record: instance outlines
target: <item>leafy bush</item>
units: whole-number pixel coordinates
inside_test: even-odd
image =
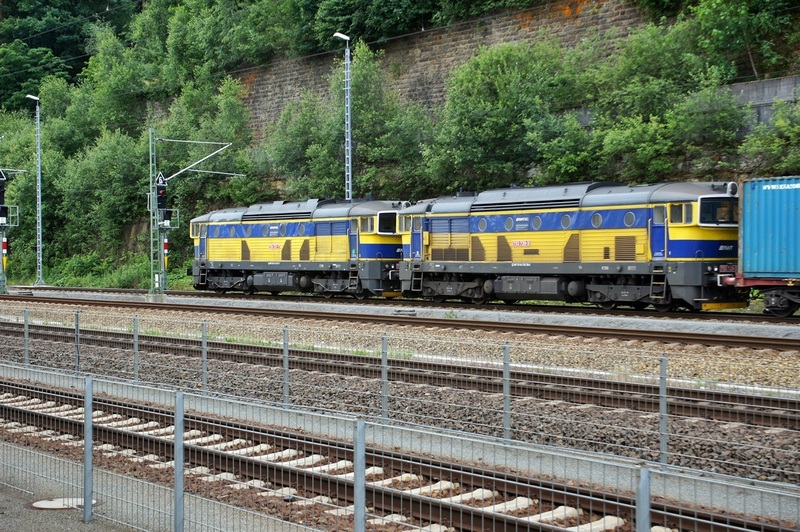
[[[762,124],[757,127],[754,132],[745,139],[740,149],[741,154],[747,157],[749,166],[767,175],[795,175],[800,174],[800,106],[796,101],[792,103],[782,102],[776,103],[773,117],[770,124]]]

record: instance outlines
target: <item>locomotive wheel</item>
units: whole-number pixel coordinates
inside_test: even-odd
[[[439,304],[445,302],[446,299],[445,296],[439,295],[435,296],[433,296],[432,299],[433,302]]]
[[[371,294],[367,291],[361,290],[359,291],[358,291],[353,294],[355,298],[359,300],[363,300],[369,298]]]
[[[227,289],[221,288],[218,288],[214,289],[214,292],[218,294],[223,294],[227,293]]]
[[[674,306],[671,302],[669,303],[659,303],[653,304],[653,308],[654,307],[656,311],[664,313],[673,310]]]
[[[765,310],[770,314],[775,317],[781,318],[785,318],[791,316],[800,306],[796,304],[789,304],[788,306],[782,307],[775,307]]]
[[[617,302],[609,300],[597,303],[599,307],[604,310],[612,310],[616,308],[617,306]]]

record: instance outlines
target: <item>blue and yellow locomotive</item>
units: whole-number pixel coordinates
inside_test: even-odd
[[[694,310],[746,307],[748,291],[729,286],[724,280],[736,273],[738,256],[737,189],[736,183],[674,183],[634,186],[605,183],[586,183],[547,187],[502,189],[422,201],[398,212],[398,228],[402,238],[404,260],[399,269],[403,296],[440,299],[458,298],[480,303],[493,299],[509,302],[521,300],[553,300],[594,303],[608,309],[620,304],[641,308],[651,305],[663,311],[682,306]]]
[[[398,264],[402,258],[400,237],[396,231],[396,212],[405,204],[385,201],[360,201],[315,200],[300,202],[277,202],[215,211],[191,220],[190,235],[194,242],[194,258],[191,272],[195,289],[201,290],[257,292],[314,292],[326,296],[346,294],[361,298],[370,295],[399,296]]]

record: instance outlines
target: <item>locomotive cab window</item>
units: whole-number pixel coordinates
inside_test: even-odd
[[[397,233],[397,216],[395,212],[389,211],[391,212],[382,212],[378,213],[378,234],[389,235]]]
[[[200,235],[200,228],[201,224],[197,223],[194,223],[190,224],[190,238],[198,238]]]
[[[670,204],[670,216],[669,221],[673,224],[688,224],[692,223],[692,204],[688,203],[683,204]]]
[[[653,223],[660,225],[664,224],[666,220],[666,208],[662,205],[658,205],[653,208]],[[626,217],[626,224],[628,227],[632,226],[632,222],[629,226]]]
[[[370,233],[374,232],[374,217],[362,217],[359,219],[360,223],[360,233]]]
[[[734,197],[707,197],[705,198],[700,198],[700,217],[699,221],[701,225],[736,225],[738,222],[738,199]]]

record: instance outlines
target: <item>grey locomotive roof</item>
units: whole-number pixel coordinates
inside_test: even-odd
[[[719,183],[666,183],[662,184],[627,186],[616,186],[598,187],[587,194],[581,202],[581,207],[593,207],[615,205],[680,202],[697,200],[698,196],[724,194],[725,184]]]
[[[256,204],[249,207],[241,207],[219,210],[194,218],[191,222],[222,222],[279,220],[297,218],[311,218],[315,219],[336,217],[372,215],[378,212],[399,209],[404,203],[385,201],[365,201],[353,202],[330,200],[309,199],[305,201],[297,202],[274,201],[270,203]]]
[[[235,208],[232,208],[213,211],[195,218],[191,220],[192,223],[203,222],[221,222],[240,221],[243,213],[248,209],[244,207],[239,207]]]
[[[433,213],[437,214],[448,213],[465,213],[469,211],[470,206],[474,201],[476,196],[472,194],[454,196],[443,196],[443,197],[421,200],[414,204],[401,209],[400,213],[407,215],[412,214]]]
[[[512,188],[492,190],[480,193],[473,203],[471,211],[475,212],[496,210],[550,208],[578,206],[580,201],[593,189],[603,184],[601,183],[579,183],[545,187],[521,188]]]
[[[613,183],[597,182],[541,187],[497,189],[483,192],[475,197],[445,197],[422,201],[411,207],[403,210],[401,214],[438,213],[475,213],[497,211],[550,209],[590,208],[603,206],[677,202],[696,200],[698,196],[721,194],[725,194],[725,183],[668,183],[630,186]]]

